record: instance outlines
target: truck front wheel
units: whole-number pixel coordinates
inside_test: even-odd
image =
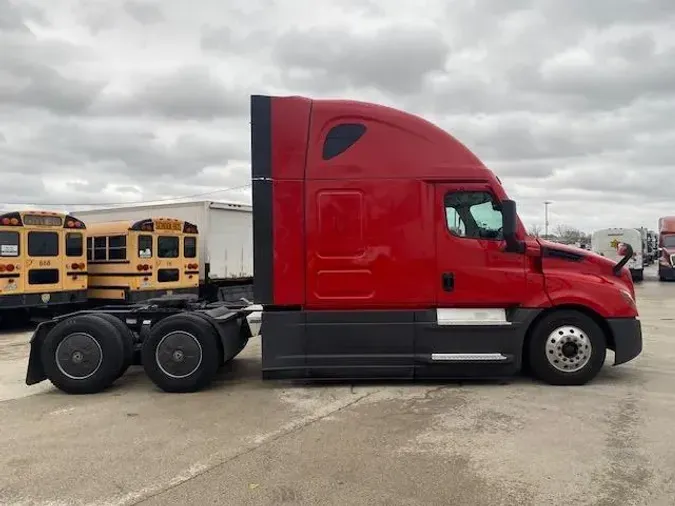
[[[600,326],[590,317],[580,312],[572,310],[561,310],[550,313],[537,322],[531,331],[530,338],[526,346],[526,358],[530,369],[535,377],[551,385],[583,385],[593,379],[602,368],[606,355],[606,338]]]
[[[220,352],[217,333],[210,324],[194,314],[182,313],[166,318],[154,326],[142,346],[142,364],[147,374],[154,384],[166,392],[194,392],[206,387],[216,375],[220,361]]]

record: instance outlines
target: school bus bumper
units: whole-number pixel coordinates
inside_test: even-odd
[[[85,302],[87,299],[87,290],[74,290],[72,291],[64,291],[40,293],[27,293],[12,295],[6,295],[0,296],[0,309],[9,309],[35,307],[42,307]]]

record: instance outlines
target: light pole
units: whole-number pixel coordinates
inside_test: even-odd
[[[544,236],[547,240],[548,238],[548,228],[549,224],[548,213],[548,206],[553,202],[549,201],[544,201],[545,209],[545,232]]]

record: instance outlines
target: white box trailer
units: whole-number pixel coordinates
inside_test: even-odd
[[[199,234],[198,245],[201,296],[211,300],[238,300],[242,297],[252,300],[253,261],[252,206],[243,203],[223,202],[205,200],[197,201],[124,206],[76,211],[71,212],[86,224],[122,220],[139,220],[147,218],[164,217],[179,219],[197,225]]]
[[[607,257],[614,261],[618,262],[621,258],[618,249],[618,245],[622,243],[630,244],[633,250],[633,256],[626,264],[630,271],[632,278],[636,281],[643,281],[643,275],[644,266],[643,255],[643,244],[641,231],[635,228],[608,228],[594,231],[591,237],[591,251]]]

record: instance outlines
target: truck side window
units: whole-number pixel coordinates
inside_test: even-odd
[[[481,239],[503,239],[502,229],[503,221],[500,207],[493,199],[489,192],[475,191],[459,191],[446,194],[445,199],[446,223],[449,230],[452,234],[461,237]]]
[[[365,125],[356,123],[344,123],[334,126],[328,133],[324,142],[322,156],[324,160],[328,160],[337,156],[345,151],[359,140],[363,136],[366,131]]]

